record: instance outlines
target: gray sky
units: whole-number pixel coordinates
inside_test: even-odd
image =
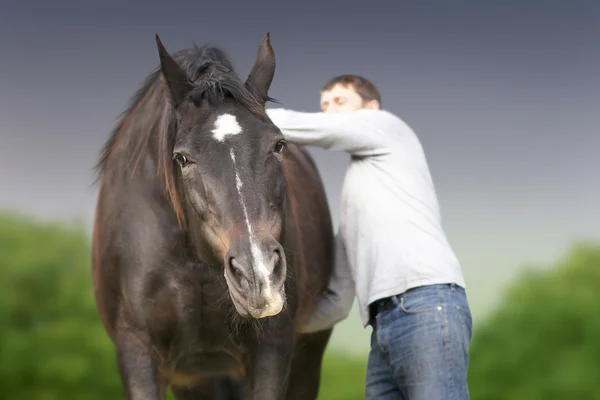
[[[234,6],[224,2],[179,1],[175,6],[163,1],[19,1],[3,1],[0,23],[0,208],[14,208],[47,218],[72,218],[81,216],[90,224],[96,195],[91,168],[118,117],[146,75],[159,63],[153,34],[158,32],[169,51],[207,43],[224,47],[244,77],[253,63],[260,39],[269,30],[278,61],[271,94],[288,107],[310,112],[318,110],[318,88],[331,77],[343,73],[364,74],[381,88],[384,107],[400,116],[414,129],[424,146],[440,199],[446,231],[463,264],[475,315],[485,311],[493,302],[501,285],[525,263],[553,259],[578,238],[600,238],[600,187],[597,176],[600,169],[600,78],[600,1],[504,1],[418,2],[412,1],[328,4],[317,2],[246,2]],[[348,156],[311,149],[323,175],[336,222],[340,187]],[[360,325],[354,317],[343,325]]]

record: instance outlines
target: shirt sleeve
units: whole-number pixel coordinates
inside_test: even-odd
[[[336,254],[333,272],[327,290],[320,295],[314,312],[308,323],[301,328],[299,332],[306,333],[310,333],[320,331],[331,328],[336,324],[347,318],[350,312],[355,296],[355,283],[348,263],[346,249],[339,233],[336,238]]]
[[[389,153],[389,147],[401,127],[402,122],[392,114],[384,110],[362,109],[346,113],[333,114],[320,112],[299,112],[281,108],[267,109],[267,113],[272,122],[280,129],[286,140],[302,145],[310,145],[320,147],[329,150],[340,151],[359,156],[375,156]]]

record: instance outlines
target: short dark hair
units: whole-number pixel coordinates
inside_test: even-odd
[[[377,100],[381,107],[382,102],[380,93],[376,86],[369,80],[359,75],[348,74],[344,74],[332,78],[321,88],[321,92],[328,91],[332,89],[335,86],[339,84],[346,87],[351,86],[364,101],[367,102],[373,100]]]

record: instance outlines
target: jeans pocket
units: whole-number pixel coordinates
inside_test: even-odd
[[[418,289],[410,291],[400,296],[399,308],[405,313],[412,314],[438,311],[442,310],[443,300],[441,292],[438,288],[430,287],[426,288]]]

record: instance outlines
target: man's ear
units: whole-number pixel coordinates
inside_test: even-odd
[[[370,101],[364,103],[364,108],[369,109],[379,109],[381,108],[380,103],[376,100],[374,99]]]

